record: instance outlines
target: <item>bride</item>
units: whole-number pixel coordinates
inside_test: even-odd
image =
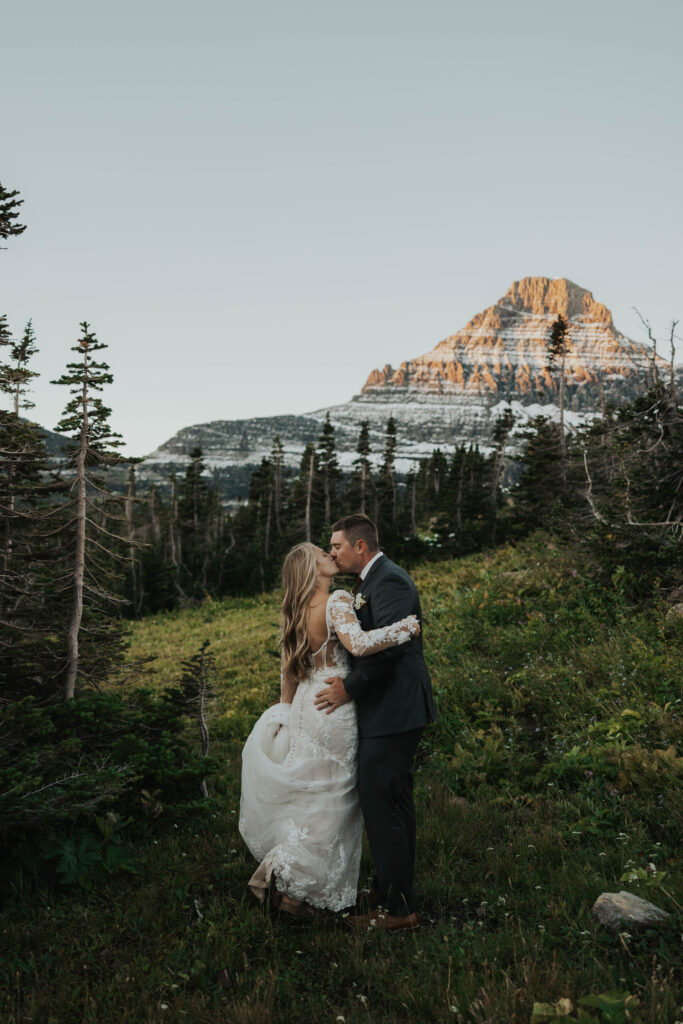
[[[389,626],[363,632],[356,617],[353,596],[341,589],[329,594],[332,579],[339,570],[332,556],[308,542],[291,549],[284,562],[281,625],[281,702],[266,710],[254,727],[244,747],[239,829],[258,865],[247,886],[262,902],[269,887],[274,906],[298,916],[311,916],[313,907],[337,911],[355,904],[361,851],[362,823],[356,780],[358,736],[354,701],[338,707],[334,714],[321,714],[314,704],[316,693],[329,676],[345,676],[351,667],[347,652],[360,657],[409,641],[421,631],[417,618],[413,615]]]

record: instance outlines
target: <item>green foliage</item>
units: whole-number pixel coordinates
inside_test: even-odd
[[[613,991],[579,998],[577,1016],[572,1016],[573,1008],[570,998],[562,998],[553,1004],[543,1003],[535,1003],[530,1021],[533,1024],[554,1020],[566,1021],[575,1024],[624,1024],[633,1019],[630,1013],[640,1005],[638,998],[624,991]],[[598,1016],[594,1016],[594,1010],[598,1012]]]
[[[64,864],[82,860],[83,871],[104,867],[108,871],[124,855],[113,848],[121,845],[118,830],[133,820],[144,821],[149,814],[193,812],[204,774],[216,769],[213,759],[200,757],[185,729],[186,708],[178,709],[172,695],[136,690],[124,696],[116,693],[93,693],[69,702],[38,706],[32,697],[5,706],[0,723],[0,827],[10,849],[20,858],[48,832],[51,851],[64,850]],[[93,844],[92,825],[96,824],[102,837]],[[49,847],[41,846],[44,856]]]
[[[23,204],[24,200],[16,197],[20,195],[18,190],[7,190],[0,183],[0,236],[3,240],[20,235],[27,227],[19,223],[18,220],[20,213],[19,207]]]
[[[39,846],[40,854],[47,866],[53,861],[55,870],[61,884],[88,890],[106,881],[108,877],[122,871],[134,874],[138,873],[132,848],[125,845],[121,830],[134,819],[123,820],[111,811],[105,816],[96,816],[95,821],[97,832],[87,829],[75,829],[71,834],[41,841]]]
[[[277,628],[278,594],[207,601],[181,611],[163,612],[134,623],[130,658],[153,653],[148,685],[159,693],[180,683],[182,665],[209,637],[216,659],[210,797],[199,814],[134,783],[129,809],[112,807],[122,819],[136,817],[120,831],[138,874],[94,865],[84,900],[80,882],[36,889],[29,859],[13,879],[0,925],[0,980],[8,1018],[131,1023],[149,1019],[287,1021],[334,1020],[501,1022],[528,1024],[536,996],[555,1012],[572,999],[571,1019],[601,1024],[624,1008],[638,1024],[677,1020],[680,916],[673,898],[681,879],[677,798],[681,782],[665,752],[680,742],[679,682],[683,664],[683,636],[664,624],[662,606],[633,607],[622,573],[603,583],[581,552],[541,533],[515,546],[440,564],[425,563],[414,572],[422,596],[426,650],[438,698],[440,721],[422,740],[416,774],[418,827],[417,882],[423,926],[417,935],[350,934],[342,919],[324,915],[308,930],[262,913],[244,887],[255,865],[238,835],[240,748],[255,719],[278,695]],[[672,913],[676,927],[616,938],[597,924],[589,910],[600,892],[635,887]],[[620,788],[627,765],[634,778],[661,771],[651,789]],[[79,841],[79,830],[99,833],[92,816],[54,834]],[[451,766],[458,743],[474,767]],[[366,853],[361,864],[361,885],[369,886],[371,865]],[[178,738],[195,747],[178,716]]]

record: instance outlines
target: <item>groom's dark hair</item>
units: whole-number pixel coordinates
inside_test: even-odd
[[[340,519],[332,525],[332,532],[343,531],[352,546],[360,539],[364,540],[369,552],[373,553],[379,550],[378,532],[375,523],[366,515],[361,513],[346,516]]]

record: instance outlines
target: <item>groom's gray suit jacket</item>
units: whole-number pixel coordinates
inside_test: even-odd
[[[436,721],[437,715],[432,693],[430,677],[424,659],[421,635],[407,643],[369,656],[353,658],[351,672],[344,678],[344,686],[357,705],[359,731],[360,737],[374,737],[406,732]],[[382,555],[373,565],[357,591],[364,601],[356,611],[361,627],[366,630],[389,625],[411,614],[415,614],[423,625],[418,591],[407,572]]]

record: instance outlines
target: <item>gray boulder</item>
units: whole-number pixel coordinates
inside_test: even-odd
[[[670,915],[655,905],[626,891],[622,891],[618,893],[602,893],[595,902],[592,909],[598,921],[614,933],[627,929],[637,929],[659,927],[669,924]]]

